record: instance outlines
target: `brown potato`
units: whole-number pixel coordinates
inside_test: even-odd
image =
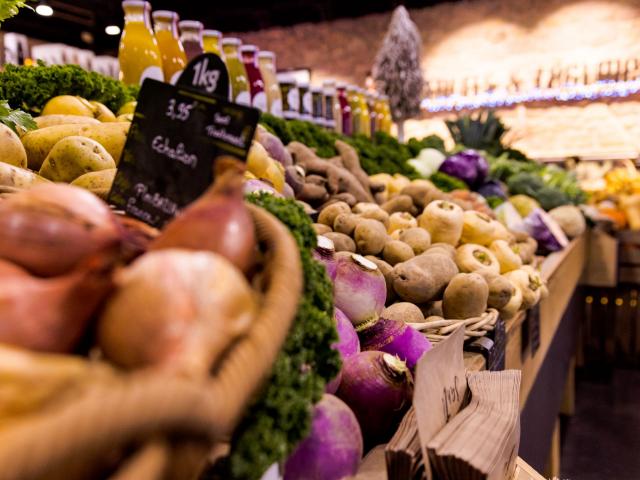
[[[407,244],[401,241],[397,240],[390,240],[385,246],[383,250],[383,258],[391,265],[395,265],[402,262],[406,261],[414,257],[415,255],[412,248]]]
[[[317,223],[313,223],[313,227],[317,235],[323,235],[332,231],[331,227],[328,226],[323,224]]]
[[[397,320],[409,323],[420,323],[424,322],[424,317],[419,307],[412,303],[406,302],[401,302],[390,305],[382,313],[380,317],[391,320]]]
[[[489,293],[489,289],[486,281],[480,274],[474,273],[459,273],[453,277],[444,292],[443,303],[443,309],[444,317],[448,319],[465,319],[479,316],[486,311]]]
[[[437,299],[442,293],[451,279],[459,272],[454,261],[447,255],[432,253],[427,252],[395,266],[393,274],[393,286],[395,291],[403,300],[419,304]]]
[[[320,211],[318,218],[318,223],[324,224],[329,226],[333,226],[335,218],[342,213],[351,213],[351,209],[347,203],[343,202],[336,202],[327,206]]]
[[[385,245],[387,242],[387,233],[383,224],[375,220],[369,219],[362,219],[355,228],[354,233],[354,237],[358,252],[364,255],[378,255],[383,250]]]
[[[431,246],[431,238],[428,231],[419,227],[405,229],[400,231],[399,239],[410,246],[414,250],[415,255],[419,255],[425,252]]]
[[[333,226],[334,231],[337,232],[352,236],[354,232],[355,228],[357,224],[360,220],[360,216],[350,213],[341,213],[335,218]]]
[[[328,232],[323,235],[328,238],[334,242],[335,250],[337,252],[344,251],[356,253],[356,246],[354,241],[348,236],[344,234],[336,232]]]

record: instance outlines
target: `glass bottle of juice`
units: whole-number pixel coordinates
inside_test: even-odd
[[[359,102],[360,112],[360,121],[361,133],[367,137],[371,137],[371,119],[365,92],[363,88],[357,88],[357,97]]]
[[[241,44],[240,38],[227,37],[222,39],[222,49],[225,55],[231,93],[231,101],[236,103],[251,106],[251,100],[250,89],[246,69],[240,57],[239,48]]]
[[[375,93],[370,91],[366,93],[367,104],[370,118],[370,135],[372,138],[376,131],[377,127],[377,119],[376,102],[376,98]]]
[[[322,92],[323,102],[324,125],[327,129],[332,130],[338,133],[342,133],[341,114],[340,102],[339,101],[336,92],[336,85],[334,80],[327,80],[323,82]]]
[[[125,25],[120,41],[118,58],[120,66],[119,79],[127,84],[141,84],[145,77],[163,81],[162,59],[156,39],[151,28],[149,12],[150,7],[148,2],[139,0],[126,0],[121,3],[125,14]]]
[[[392,117],[389,102],[389,97],[383,94],[382,99],[382,109],[381,130],[387,134],[391,134],[392,121]]]
[[[186,65],[186,55],[178,36],[177,27],[178,13],[170,11],[160,10],[153,12],[152,17],[154,21],[155,35],[160,51],[162,60],[164,79],[174,85]]]
[[[349,85],[347,88],[347,95],[349,103],[351,108],[352,130],[352,135],[361,134],[363,133],[361,124],[362,116],[361,107],[357,91],[357,87],[353,85]]]
[[[352,117],[351,106],[347,94],[347,88],[345,84],[338,84],[336,88],[337,96],[338,101],[340,106],[340,112],[342,132],[345,135],[352,135]]]
[[[283,117],[286,119],[299,119],[300,101],[299,91],[296,79],[291,75],[285,72],[277,75],[283,101],[282,105],[283,113]]]
[[[239,50],[247,73],[252,106],[259,109],[264,112],[267,112],[267,100],[264,82],[257,63],[257,54],[258,50],[256,46],[252,45],[242,45]]]
[[[180,40],[186,53],[187,59],[189,61],[196,57],[204,52],[202,35],[203,25],[201,22],[192,20],[179,21],[180,33]]]
[[[258,66],[263,79],[265,91],[267,98],[267,106],[269,113],[278,117],[282,117],[282,96],[276,75],[275,62],[275,54],[270,51],[260,51],[258,54]]]
[[[300,99],[299,112],[301,120],[310,121],[312,120],[312,100],[311,95],[310,88],[309,84],[305,82],[298,83],[298,86]]]
[[[312,119],[313,123],[319,126],[325,126],[324,118],[323,105],[323,101],[322,88],[313,85],[310,89],[311,96],[312,110]]]
[[[221,49],[221,43],[222,35],[220,31],[207,29],[202,31],[203,45],[203,49],[204,53],[212,53],[219,56],[224,62],[224,56]]]

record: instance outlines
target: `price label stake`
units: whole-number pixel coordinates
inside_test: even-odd
[[[214,163],[218,157],[231,155],[245,161],[259,117],[259,110],[231,103],[224,99],[182,87],[147,79],[143,84],[138,99],[138,104],[108,200],[129,215],[155,227],[161,227],[170,220],[183,208],[200,196],[213,182]]]
[[[177,86],[183,86],[198,90],[210,95],[216,95],[225,98],[229,98],[229,76],[225,65],[219,56],[211,53],[205,53],[194,58],[186,67],[177,82]]]

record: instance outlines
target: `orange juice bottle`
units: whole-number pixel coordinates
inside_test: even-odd
[[[164,77],[166,81],[175,84],[178,78],[186,66],[186,55],[178,36],[177,26],[178,16],[176,12],[162,10],[153,12],[152,17],[154,21],[155,32],[155,36],[161,53]]]
[[[381,103],[382,107],[381,109],[382,113],[381,124],[381,131],[391,135],[391,129],[393,121],[389,103],[389,98],[384,94],[381,98]]]
[[[126,0],[121,3],[125,14],[125,26],[120,41],[118,58],[120,66],[119,79],[127,84],[140,84],[146,78],[150,78],[163,81],[162,59],[158,45],[150,24],[150,5],[147,1],[135,0]]]
[[[221,41],[222,35],[220,31],[207,29],[202,31],[204,53],[212,53],[219,56],[224,62],[224,56],[221,49]]]
[[[368,137],[371,137],[371,123],[370,114],[366,97],[364,89],[360,88],[356,90],[360,108],[360,133]]]
[[[267,105],[269,113],[278,117],[283,117],[282,106],[282,97],[280,87],[276,76],[275,55],[272,51],[260,51],[258,54],[258,62],[259,70],[264,81],[264,86],[267,99]]]

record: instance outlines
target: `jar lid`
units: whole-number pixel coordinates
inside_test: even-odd
[[[203,29],[203,36],[210,37],[215,37],[220,38],[222,37],[222,33],[220,31],[216,30],[209,29],[205,29],[204,31]]]
[[[326,80],[324,81],[323,82],[323,86],[326,87],[335,87],[336,83],[335,80]]]
[[[184,29],[202,30],[204,26],[202,22],[194,20],[184,20],[179,22],[179,26],[181,30]]]
[[[148,2],[144,0],[124,0],[122,3],[122,7],[138,7],[143,8],[147,6]]]
[[[258,48],[254,45],[246,44],[240,47],[240,51],[241,53],[246,52],[257,52]]]
[[[261,58],[267,58],[274,59],[275,57],[275,53],[271,51],[262,50],[258,53],[258,57]]]
[[[310,88],[310,92],[313,93],[321,93],[322,91],[321,87],[315,86],[311,86]]]
[[[307,82],[298,82],[298,87],[300,88],[304,88],[308,89],[309,87],[309,83]]]
[[[173,11],[163,10],[157,10],[152,13],[152,17],[154,20],[157,19],[167,19],[171,20],[179,18],[179,17],[177,13]]]
[[[238,38],[232,37],[226,37],[222,39],[222,44],[223,46],[228,45],[233,45],[237,46],[241,45],[242,41]]]

